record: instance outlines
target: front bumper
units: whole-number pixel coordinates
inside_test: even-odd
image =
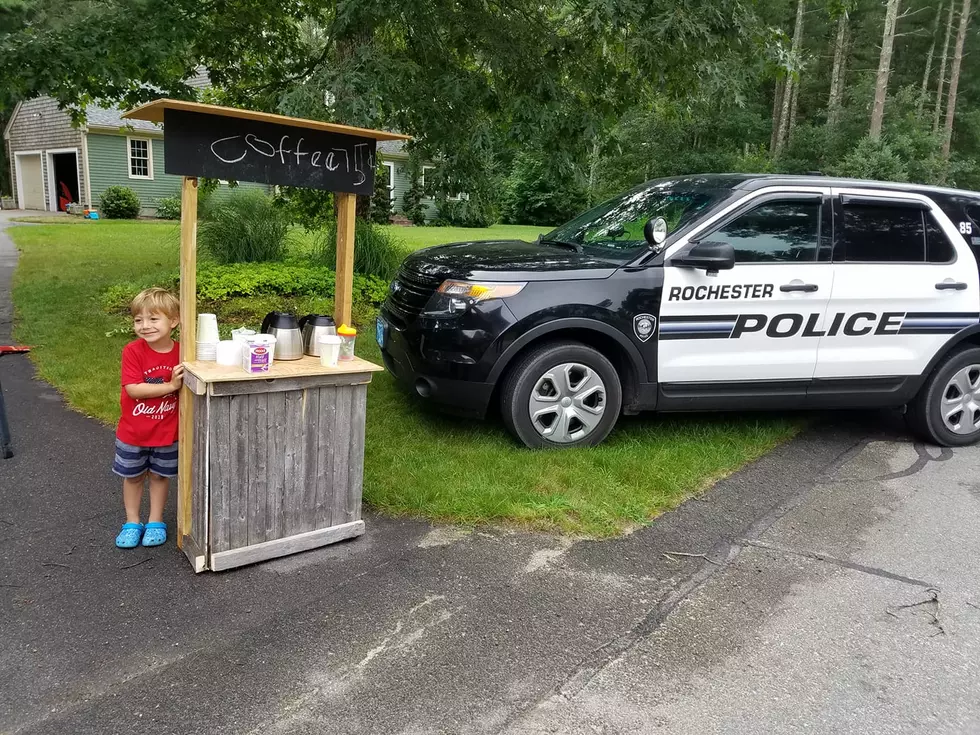
[[[454,320],[438,320],[421,317],[409,324],[402,323],[382,306],[381,315],[387,325],[384,346],[380,349],[385,367],[407,390],[449,411],[460,415],[484,417],[489,409],[495,385],[487,380],[499,354],[498,337],[515,319],[503,303],[498,302],[490,309],[471,313]]]

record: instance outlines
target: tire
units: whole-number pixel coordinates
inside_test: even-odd
[[[529,448],[567,448],[597,445],[609,435],[619,417],[622,404],[621,381],[612,363],[597,350],[577,342],[553,342],[536,347],[523,356],[509,371],[503,384],[501,396],[501,411],[505,425],[514,436]]]
[[[906,415],[909,426],[923,440],[945,447],[965,446],[980,441],[980,348],[969,347],[951,353],[940,362],[930,375],[909,407]]]

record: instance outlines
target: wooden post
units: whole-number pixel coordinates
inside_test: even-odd
[[[350,324],[352,300],[356,194],[337,192],[337,225],[335,303],[334,317],[337,325]]]
[[[184,177],[182,185],[180,261],[180,342],[182,363],[196,360],[196,318],[197,193],[198,179],[193,177]],[[183,538],[190,533],[192,521],[192,464],[193,436],[193,396],[186,382],[180,392],[178,479],[177,510],[177,548],[183,548]],[[206,492],[206,488],[199,488],[198,492]]]

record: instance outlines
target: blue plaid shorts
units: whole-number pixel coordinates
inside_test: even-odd
[[[127,444],[116,438],[115,443],[115,455],[112,470],[116,474],[125,478],[133,478],[141,475],[148,470],[163,477],[176,477],[178,464],[178,443],[163,447],[140,447]]]

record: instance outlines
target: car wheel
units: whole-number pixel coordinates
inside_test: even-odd
[[[595,349],[578,342],[546,344],[531,350],[508,372],[501,395],[501,408],[504,421],[511,433],[527,446],[533,448],[563,448],[593,446],[603,441],[613,428],[620,414],[622,399],[621,381],[612,363]]]
[[[907,415],[910,426],[921,438],[941,446],[964,446],[980,440],[980,348],[968,348],[948,355],[933,371],[910,406]]]

